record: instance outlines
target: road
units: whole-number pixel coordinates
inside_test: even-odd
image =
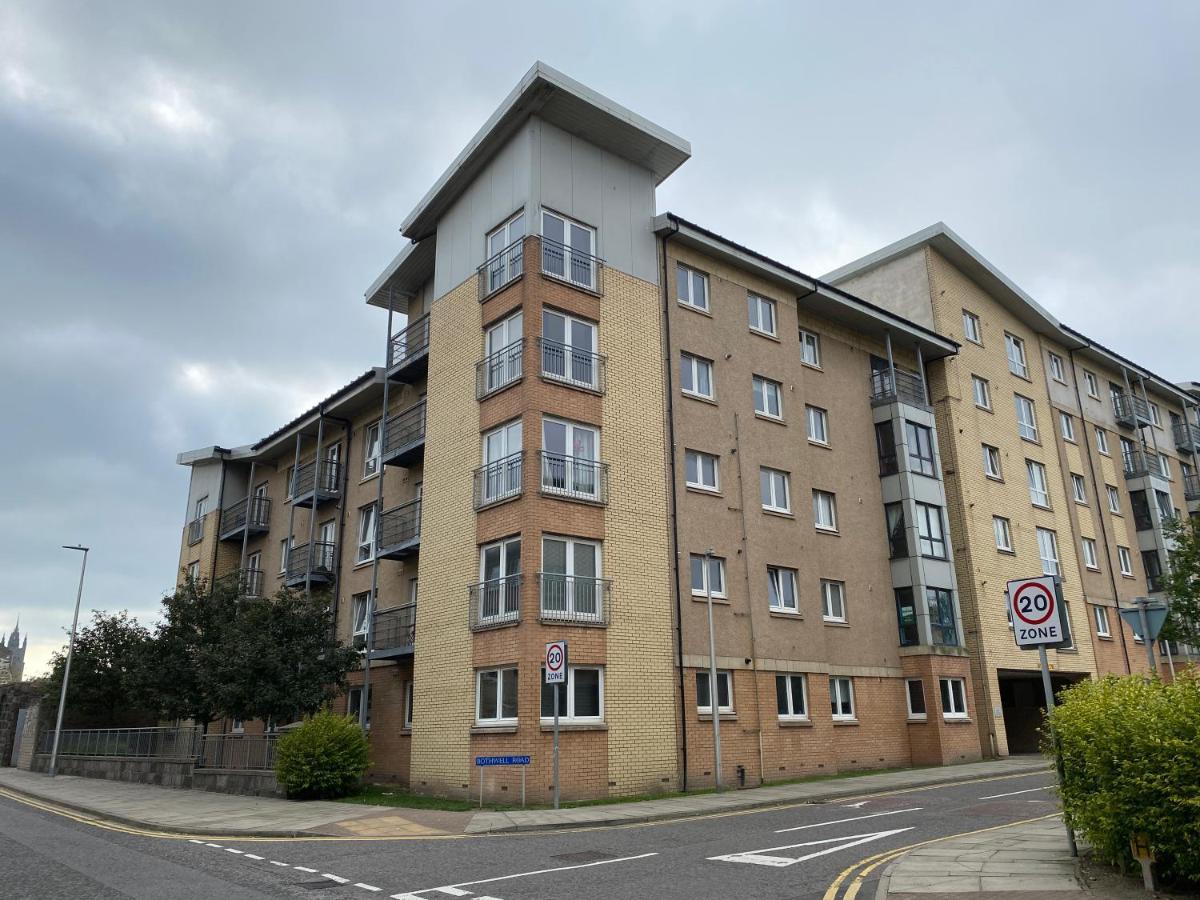
[[[0,897],[45,900],[91,898],[219,898],[223,900],[286,897],[359,898],[400,896],[406,900],[443,900],[450,896],[478,900],[613,900],[617,898],[784,898],[853,900],[855,893],[871,896],[882,865],[857,886],[852,874],[834,892],[828,889],[845,869],[888,851],[937,838],[1049,815],[1057,811],[1050,774],[1036,773],[873,795],[843,800],[669,822],[560,832],[416,840],[220,840],[153,837],[87,824],[0,797]]]

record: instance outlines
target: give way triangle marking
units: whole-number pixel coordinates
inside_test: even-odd
[[[886,838],[913,829],[909,827],[870,833],[846,836],[768,848],[753,851],[710,857],[709,860],[752,864],[776,867],[786,867],[815,858],[869,842]],[[777,851],[795,850],[801,848],[823,846],[823,849],[808,853],[797,857],[775,855]]]

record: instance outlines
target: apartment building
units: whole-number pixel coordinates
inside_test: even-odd
[[[825,279],[908,317],[961,345],[958,354],[929,362],[928,374],[942,448],[961,605],[966,621],[981,744],[991,754],[1036,750],[1041,690],[1036,655],[1015,649],[1005,604],[1005,583],[1012,578],[1045,574],[1060,576],[1074,643],[1050,653],[1056,686],[1103,674],[1147,670],[1145,649],[1117,613],[1135,597],[1160,597],[1172,547],[1164,522],[1196,512],[1200,494],[1196,456],[1200,443],[1196,397],[1058,321],[941,222],[827,275]],[[1194,657],[1190,650],[1161,644],[1159,666],[1165,674]]]
[[[555,704],[540,667],[547,640],[569,641],[569,679],[560,704],[563,796],[586,797],[702,786],[713,782],[712,714],[721,719],[724,783],[748,783],[851,768],[950,762],[980,757],[973,697],[937,425],[924,371],[957,351],[957,341],[672,215],[656,216],[655,188],[691,155],[687,142],[547,67],[536,64],[401,225],[407,243],[366,292],[387,323],[380,364],[257,444],[180,454],[192,472],[180,577],[240,577],[252,593],[326,589],[336,607],[339,635],[363,648],[364,665],[342,707],[370,717],[373,777],[404,782],[416,790],[462,795],[480,790],[477,755],[528,754],[527,796],[543,800],[551,791],[551,724]],[[515,798],[523,779],[517,770],[492,770],[484,786],[487,796]],[[708,593],[714,600],[716,685],[709,684]]]

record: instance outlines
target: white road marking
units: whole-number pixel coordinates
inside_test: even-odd
[[[878,813],[861,816],[805,825],[782,829],[778,829],[775,833],[782,833],[836,824],[858,821],[872,818],[922,810],[924,808],[916,807],[904,809]]]
[[[349,882],[349,879],[329,873],[322,873],[322,877],[340,884],[345,884]]]
[[[207,843],[202,840],[196,839],[189,839],[189,842],[196,844],[200,844],[203,845]]]
[[[1050,786],[1044,786],[1035,788],[1028,789],[986,796],[979,798],[980,800],[993,799],[1046,790],[1050,788]]]
[[[277,866],[282,867],[291,867],[288,863],[275,860],[271,860],[270,863]]]
[[[454,887],[441,887],[433,889],[438,892],[457,897],[470,896],[471,892],[458,889]]]
[[[417,895],[432,891],[436,891],[454,896],[468,896],[471,892],[465,891],[458,893],[452,890],[470,886],[532,876],[638,860],[656,856],[656,851],[642,854],[567,866],[543,869],[465,882],[434,888],[420,889],[415,891],[398,893],[391,896],[393,900],[427,900]]]
[[[260,861],[263,860],[263,857],[254,854],[248,853],[244,853],[246,858]]]
[[[843,808],[854,809],[861,808],[870,801],[865,800],[857,803],[843,805]]]
[[[368,884],[359,882],[354,884],[354,886],[368,891],[374,892],[378,892],[382,890],[381,888]]]
[[[237,849],[231,848],[226,847],[224,851],[239,855],[243,855],[243,851]]]
[[[206,846],[213,848],[221,849],[223,846],[215,843],[206,842],[205,845]]]
[[[838,851],[912,830],[911,827],[873,833],[847,836],[820,840],[719,856],[708,858],[715,861],[723,861],[781,867],[789,866]],[[773,856],[769,854],[777,851],[819,846],[830,844],[835,845],[797,857]]]
[[[308,873],[315,873],[318,871],[315,869],[302,866],[295,866],[292,868]]]

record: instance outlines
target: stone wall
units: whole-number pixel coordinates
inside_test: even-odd
[[[273,772],[223,769],[196,769],[192,759],[137,759],[78,756],[60,756],[58,760],[58,774],[121,781],[183,789],[192,789],[243,795],[281,797],[285,794],[277,782]],[[33,771],[47,773],[49,766],[49,754],[39,753],[33,757]]]
[[[9,765],[16,735],[16,726],[19,711],[23,708],[36,708],[40,699],[40,689],[27,682],[0,685],[0,767]],[[32,741],[36,735],[32,735],[28,738]]]

